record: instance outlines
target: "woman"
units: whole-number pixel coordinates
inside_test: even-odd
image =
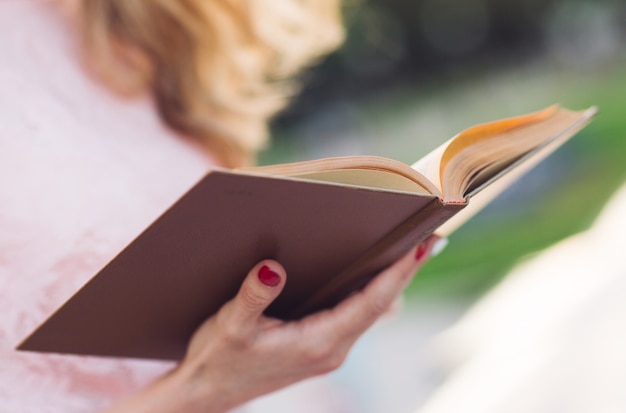
[[[211,1],[95,0],[52,2],[44,0],[4,0],[0,2],[0,226],[0,320],[0,410],[15,412],[84,412],[105,410],[109,412],[222,412],[263,394],[337,367],[360,334],[384,312],[425,259],[433,240],[429,240],[378,276],[372,284],[332,309],[289,324],[263,316],[263,311],[282,289],[289,278],[278,262],[266,260],[251,269],[237,296],[196,331],[184,360],[177,365],[152,362],[20,353],[12,348],[210,168],[216,165],[231,167],[247,164],[264,141],[267,118],[282,106],[290,86],[285,80],[311,59],[335,47],[341,39],[337,8],[334,0]]]

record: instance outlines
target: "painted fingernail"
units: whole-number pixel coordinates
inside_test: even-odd
[[[448,238],[439,238],[433,245],[431,249],[430,254],[431,256],[435,256],[442,252],[445,249],[449,242]]]
[[[261,282],[266,285],[271,287],[275,286],[279,284],[281,280],[280,276],[274,271],[265,265],[260,268],[258,273],[258,277]]]
[[[415,260],[418,261],[422,260],[425,256],[427,252],[427,244],[423,242],[418,247],[415,254]]]

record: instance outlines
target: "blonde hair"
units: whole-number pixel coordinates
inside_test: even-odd
[[[288,80],[306,64],[336,47],[342,41],[343,33],[340,22],[339,0],[82,0],[79,4],[81,29],[90,68],[103,80],[117,91],[129,95],[151,91],[160,115],[171,128],[201,141],[227,167],[241,166],[250,162],[255,151],[263,147],[266,141],[268,119],[286,104],[286,100],[294,90],[294,83]]]

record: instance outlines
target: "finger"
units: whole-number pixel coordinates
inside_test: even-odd
[[[242,327],[256,323],[266,309],[280,293],[284,287],[286,279],[286,273],[283,267],[279,263],[269,260],[265,260],[256,265],[248,274],[241,286],[237,295],[232,301],[227,304],[225,309],[228,314],[229,322],[233,323],[238,326]]]
[[[417,247],[412,250],[390,267],[383,271],[360,292],[343,301],[334,309],[330,317],[336,325],[331,327],[343,332],[346,336],[357,338],[377,320],[392,304],[410,282],[415,274],[428,258],[430,250],[439,238],[435,236],[431,236]]]

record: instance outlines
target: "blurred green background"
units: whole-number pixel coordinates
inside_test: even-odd
[[[341,155],[376,154],[412,163],[450,137],[472,124],[529,112],[557,103],[576,110],[597,105],[601,111],[592,124],[545,162],[532,171],[493,204],[452,236],[446,252],[430,261],[410,288],[411,297],[463,300],[473,300],[502,277],[519,260],[589,226],[612,192],[626,180],[626,4],[623,0],[572,1],[563,0],[363,0],[346,2],[344,13],[348,35],[344,47],[302,76],[303,89],[290,108],[273,122],[273,145],[259,157],[261,165]]]

